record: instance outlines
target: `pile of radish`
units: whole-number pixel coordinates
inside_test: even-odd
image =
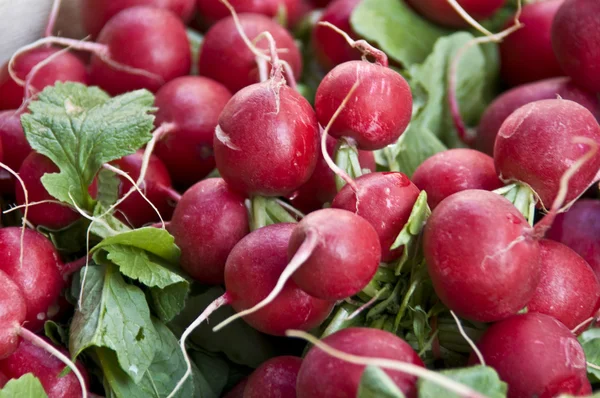
[[[44,37],[19,49],[0,70],[0,397],[228,397],[232,398],[509,397],[589,396],[600,389],[600,16],[600,2],[591,0],[76,0],[87,37],[63,37],[54,26],[67,5],[55,0]]]

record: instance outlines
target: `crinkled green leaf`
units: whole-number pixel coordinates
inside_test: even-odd
[[[79,254],[86,249],[86,232],[90,222],[86,219],[82,217],[70,225],[60,230],[52,230],[41,226],[37,226],[37,230],[48,237],[52,242],[56,248],[58,250],[63,254]]]
[[[600,328],[592,328],[585,331],[578,337],[578,339],[582,346],[588,363],[596,366],[600,366]],[[594,368],[588,365],[587,369],[588,375],[591,381],[595,382],[600,381],[600,370]]]
[[[424,226],[431,213],[431,211],[427,203],[427,194],[425,191],[421,191],[414,205],[409,218],[393,244],[391,248],[394,249],[404,246],[402,255],[396,267],[396,272],[399,273],[403,268],[407,261],[414,255],[417,250],[419,242],[419,237]]]
[[[97,180],[97,202],[104,207],[108,208],[112,205],[117,202],[118,198],[118,192],[120,181],[116,174],[110,170],[105,169],[101,169],[98,173]]]
[[[207,392],[206,396],[209,396],[208,391],[212,392],[213,396],[217,397],[220,396],[228,382],[229,370],[230,366],[224,358],[219,355],[201,351],[193,351],[189,354],[198,368],[199,372],[202,377],[197,380],[202,386],[202,390]]]
[[[44,327],[44,334],[55,344],[59,345],[63,345],[68,344],[68,339],[67,330],[62,326],[51,320],[45,322]]]
[[[136,248],[138,248],[153,254],[173,264],[178,263],[180,254],[180,249],[175,245],[174,238],[170,233],[163,229],[150,227],[146,227],[138,229],[132,230],[105,238],[94,248],[94,252],[107,246],[114,245],[130,246]]]
[[[165,322],[169,322],[182,311],[185,306],[188,292],[188,284],[178,283],[166,287],[162,289],[154,287],[150,289],[151,304],[154,311],[161,320]]]
[[[69,351],[76,357],[83,351],[92,347],[106,347],[115,351],[121,368],[136,382],[140,381],[153,361],[159,338],[150,318],[150,311],[143,291],[137,287],[126,283],[115,265],[108,264],[99,266],[89,266],[83,290],[83,301],[80,308],[76,311],[71,324],[69,340]],[[85,270],[81,270],[80,275],[84,275]],[[82,281],[75,281],[80,285]]]
[[[351,24],[355,32],[369,41],[376,45],[390,57],[406,67],[423,61],[430,54],[437,39],[449,33],[449,31],[441,28],[421,17],[402,0],[363,0],[355,9],[351,17]]]
[[[381,368],[374,366],[367,366],[362,374],[357,395],[357,398],[404,398],[405,396],[392,380]]]
[[[91,222],[90,230],[91,234],[95,235],[101,238],[106,238],[121,234],[122,233],[131,231],[131,229],[111,214],[107,214],[108,207],[105,206],[100,203],[97,203],[94,209],[93,215],[96,219]]]
[[[112,98],[97,88],[84,86],[78,83],[58,83],[54,86],[45,88],[29,106],[30,113],[24,114],[21,119],[27,139],[33,149],[51,159],[60,169],[60,173],[46,174],[42,179],[44,186],[51,195],[61,201],[75,204],[84,209],[92,211],[92,201],[87,189],[103,164],[133,153],[150,140],[154,117],[150,113],[154,99],[152,94],[146,90],[138,90]]]
[[[0,398],[47,398],[47,395],[40,381],[31,373],[27,373],[19,378],[10,380],[0,391]]]
[[[501,381],[495,370],[486,366],[475,366],[471,367],[440,371],[440,373],[460,383],[470,387],[474,390],[483,394],[489,398],[505,398],[507,393],[507,386],[505,382]],[[449,397],[447,398],[459,397],[459,395],[453,393],[433,382],[428,380],[420,379],[418,383],[418,398],[428,398]]]

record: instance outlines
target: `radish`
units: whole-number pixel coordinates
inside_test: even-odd
[[[290,196],[291,204],[297,209],[306,213],[320,209],[327,203],[331,203],[337,193],[335,178],[335,174],[330,168],[322,155],[320,155],[314,171],[309,180]],[[359,164],[362,169],[366,169],[372,172],[376,170],[376,162],[372,151],[358,151],[358,156]],[[331,158],[334,154],[337,141],[328,135],[326,145],[327,151]]]
[[[23,161],[29,154],[32,150],[26,138],[20,122],[20,113],[14,110],[9,110],[5,111],[0,111],[0,140],[2,143],[2,147],[10,148],[10,150],[3,151],[3,163],[13,170],[19,170]],[[10,193],[14,192],[14,177],[3,168],[0,172],[0,191],[3,193]]]
[[[501,180],[505,182],[519,182],[529,186],[539,198],[541,207],[546,208],[556,199],[559,189],[559,182],[561,177],[573,163],[588,151],[588,145],[572,141],[582,139],[600,146],[600,127],[592,114],[584,107],[574,102],[560,99],[534,101],[518,109],[506,119],[499,130],[494,149],[495,166]],[[569,181],[569,187],[565,202],[567,206],[578,197],[595,181],[600,170],[600,154],[596,151],[585,167],[579,168]]]
[[[547,234],[547,238],[563,243],[572,249],[585,259],[594,271],[597,277],[600,278],[600,201],[584,199],[575,202],[568,212],[557,215],[556,219]]]
[[[540,240],[540,248],[541,278],[533,297],[527,306],[529,311],[543,313],[551,316],[560,321],[571,330],[580,325],[591,317],[598,307],[600,296],[600,284],[593,271],[583,258],[563,244],[549,240]]]
[[[524,26],[505,38],[500,44],[501,68],[501,75],[504,81],[513,86],[534,81],[563,75],[560,66],[552,49],[551,34],[552,23],[555,15],[564,0],[550,0],[548,1],[526,4],[521,11],[519,19]],[[504,28],[508,28],[514,25],[512,18]]]
[[[0,373],[0,389],[4,387],[5,385],[9,380],[1,371]]]
[[[169,219],[173,213],[174,205],[181,197],[171,186],[171,180],[165,165],[155,155],[151,155],[143,182],[140,187],[149,201],[154,205],[163,218]],[[140,227],[146,224],[158,221],[156,212],[139,192],[134,192],[117,206],[117,217],[135,227]],[[128,174],[135,180],[139,178],[143,163],[144,151],[140,150],[131,155],[128,155],[114,162],[119,169]],[[120,180],[119,191],[119,197],[123,197],[133,186],[130,181],[122,176],[119,176]]]
[[[426,191],[429,206],[432,210],[445,198],[457,192],[469,189],[496,190],[503,185],[496,175],[493,158],[475,150],[458,148],[444,151],[436,154],[427,159],[418,167],[413,175],[412,180],[419,189]]]
[[[125,9],[137,6],[148,6],[162,8],[171,11],[185,22],[191,19],[194,8],[194,0],[83,0],[81,7],[81,17],[86,31],[93,36],[97,36],[106,23],[115,15]]]
[[[223,396],[223,398],[244,398],[244,394],[246,385],[248,380],[248,378],[244,378],[233,387],[228,393]]]
[[[568,75],[578,84],[595,92],[600,92],[600,66],[597,56],[597,44],[600,40],[600,27],[597,18],[600,12],[600,3],[594,0],[566,0],[560,8],[555,17],[552,27],[552,45],[557,58],[564,72]]]
[[[320,64],[327,69],[330,69],[337,65],[348,61],[360,59],[361,53],[356,49],[348,46],[344,38],[328,27],[317,24],[312,33],[312,44]],[[350,35],[353,39],[357,39],[350,24],[350,18],[353,11],[361,0],[336,0],[328,5],[321,16],[320,22],[328,22]]]
[[[45,87],[53,85],[58,81],[64,82],[68,81],[88,84],[88,75],[83,61],[73,54],[66,52],[59,53],[60,49],[49,47],[31,49],[15,57],[12,69],[16,77],[22,81],[18,84],[9,73],[9,66],[7,62],[0,70],[0,110],[16,109],[20,107],[29,93],[25,93],[24,84],[33,68],[53,55],[53,58],[47,64],[40,66],[31,80],[29,87],[36,91],[42,91]]]
[[[231,93],[222,85],[208,78],[196,76],[188,76],[175,79],[163,86],[157,93],[155,99],[155,105],[158,109],[156,116],[155,124],[159,129],[161,125],[165,131],[164,138],[158,141],[154,153],[163,161],[175,183],[182,186],[188,187],[199,181],[215,168],[215,164],[212,147],[214,130],[217,125],[219,115],[231,97]]]
[[[246,384],[243,395],[244,398],[296,398],[296,381],[302,362],[301,358],[293,356],[280,356],[271,359],[265,362],[250,375]]]
[[[224,284],[224,271],[227,258],[232,249],[248,232],[248,215],[244,202],[244,198],[231,190],[223,179],[211,178],[197,183],[185,192],[178,203],[168,227],[169,232],[174,236],[175,242],[181,249],[180,266],[196,280],[205,284]]]
[[[20,326],[26,319],[27,306],[20,289],[4,271],[0,271],[0,360],[5,358],[12,354],[18,347]]]
[[[236,21],[232,15],[216,23],[205,35],[200,53],[198,66],[201,75],[208,77],[226,86],[231,92],[235,93],[245,87],[260,81],[260,73],[255,54],[248,48],[236,25]],[[295,78],[299,78],[302,70],[302,60],[300,52],[291,35],[281,26],[266,16],[255,14],[243,14],[238,16],[241,28],[251,40],[264,32],[270,32],[280,52],[279,57],[289,64]],[[261,50],[268,49],[269,42],[263,38],[254,44]]]
[[[354,213],[366,219],[375,229],[379,238],[383,262],[389,262],[401,256],[403,248],[390,249],[409,218],[413,207],[420,191],[404,174],[396,172],[378,172],[364,175],[354,180],[358,189],[355,193],[350,185],[346,185],[336,196],[332,203],[332,207],[346,210]]]
[[[532,298],[540,278],[540,249],[533,231],[521,213],[507,200],[496,193],[480,190],[466,190],[451,195],[438,204],[428,220],[424,230],[424,251],[428,269],[435,291],[443,303],[460,316],[472,320],[486,322],[501,320],[521,310]]]
[[[600,121],[600,102],[596,94],[577,86],[567,77],[548,79],[523,85],[514,88],[497,97],[488,107],[480,120],[474,145],[475,148],[492,156],[497,134],[503,122],[516,110],[522,106],[535,101],[546,99],[556,99],[557,97],[576,102],[589,110]]]
[[[260,14],[272,18],[278,16],[280,12],[284,12],[287,19],[294,21],[298,18],[297,14],[299,10],[299,6],[300,0],[228,0],[237,13],[243,13]],[[197,0],[197,5],[199,14],[202,20],[212,24],[213,23],[229,17],[230,13],[227,7],[219,0]]]
[[[468,22],[461,16],[451,4],[450,0],[406,0],[416,11],[424,17],[438,24],[452,28],[464,28],[469,26]],[[465,12],[477,21],[491,17],[503,6],[506,0],[451,0],[456,3],[463,8]]]
[[[547,315],[536,313],[529,313],[522,315],[517,315],[492,325],[484,334],[477,345],[487,365],[495,369],[503,381],[508,383],[508,398],[543,397],[554,397],[563,394],[570,394],[580,396],[591,394],[591,387],[586,374],[586,360],[584,351],[574,335],[562,323]],[[469,363],[478,363],[476,356],[472,355]]]
[[[318,397],[322,398],[345,397],[356,397],[365,366],[351,363],[329,355],[318,347],[312,347],[304,359],[298,375],[296,387],[297,398],[307,398]],[[372,328],[353,327],[344,329],[326,337],[322,341],[334,349],[361,357],[374,357],[405,362],[420,367],[425,366],[415,351],[404,341],[392,333]],[[416,377],[400,371],[384,369],[385,372],[402,392],[409,397],[416,396]]]

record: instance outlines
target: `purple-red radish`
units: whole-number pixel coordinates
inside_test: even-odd
[[[20,328],[26,318],[27,306],[20,289],[5,272],[0,271],[0,360],[9,356],[17,349],[19,342],[19,334]]]
[[[557,97],[576,102],[589,110],[600,121],[600,101],[595,93],[586,90],[573,83],[570,78],[562,77],[544,80],[515,87],[496,98],[488,107],[480,120],[474,145],[475,148],[492,156],[497,134],[503,122],[516,110],[522,106],[535,101],[546,99],[556,99]]]
[[[296,381],[302,362],[301,358],[293,356],[280,356],[271,359],[265,362],[254,371],[248,378],[243,395],[244,398],[296,398]]]
[[[337,65],[348,61],[360,59],[361,55],[360,51],[349,46],[344,37],[334,31],[329,27],[317,24],[314,28],[312,35],[312,44],[315,50],[316,56],[320,64],[327,69],[331,69]],[[350,24],[350,18],[353,11],[361,0],[337,0],[330,3],[324,11],[319,22],[328,22],[347,33],[354,39],[358,39],[354,33]]]
[[[244,398],[244,394],[246,385],[248,380],[248,378],[244,378],[239,382],[228,392],[222,397],[225,398]]]
[[[466,190],[451,195],[438,204],[428,220],[424,230],[424,252],[429,272],[435,291],[444,304],[459,315],[467,319],[484,322],[501,320],[521,310],[533,297],[541,272],[539,260],[540,249],[533,230],[519,211],[506,199],[495,193],[482,190]]]
[[[191,65],[191,52],[184,24],[170,11],[157,8],[139,6],[123,10],[110,19],[102,29],[93,48],[90,64],[90,80],[92,84],[97,85],[110,94],[115,95],[142,88],[155,92],[166,82],[189,73]],[[148,73],[134,73],[130,70],[116,67],[115,62],[138,71],[142,70]]]
[[[295,22],[299,8],[300,0],[228,0],[238,14],[244,13],[259,14],[272,18],[275,17],[281,12],[285,12],[287,19]],[[202,20],[211,24],[230,16],[228,8],[219,0],[196,0],[198,11]]]
[[[581,139],[600,147],[600,127],[593,114],[577,103],[561,99],[535,101],[518,109],[505,120],[498,133],[494,149],[494,159],[497,173],[503,182],[519,182],[529,186],[539,198],[541,207],[548,209],[554,201],[558,194],[561,177],[575,162],[589,152],[590,144],[583,143]],[[580,167],[570,179],[567,195],[564,202],[566,206],[581,195],[593,182],[597,181],[600,168],[600,153],[596,150],[584,167]]]
[[[470,25],[451,5],[449,0],[407,0],[408,4],[412,6],[416,11],[424,17],[440,25],[452,28],[464,28]],[[477,21],[491,17],[503,6],[506,0],[454,0],[464,11]]]
[[[469,189],[494,190],[503,186],[496,173],[493,158],[483,153],[470,149],[457,148],[444,151],[436,154],[425,160],[416,170],[412,178],[413,183],[420,189],[427,192],[427,200],[430,208],[434,209],[443,199],[455,193]]]
[[[7,376],[5,376],[1,371],[0,373],[0,389],[4,387],[5,385],[9,380]]]
[[[600,296],[600,284],[594,272],[584,259],[571,249],[561,243],[544,239],[539,242],[540,250],[541,277],[533,297],[527,305],[528,311],[543,313],[551,316],[558,320],[571,330],[590,318],[597,309]],[[580,328],[580,332],[584,330]]]
[[[576,337],[562,323],[547,315],[532,312],[522,315],[517,315],[494,324],[488,328],[477,344],[487,365],[494,368],[502,380],[508,384],[508,398],[527,398],[531,397],[550,398],[564,394],[582,396],[590,395],[592,391],[586,373],[586,360],[584,352]],[[478,363],[476,356],[472,355],[469,363]]]
[[[2,143],[2,147],[8,149],[3,152],[3,163],[14,170],[19,170],[24,159],[30,154],[32,150],[25,136],[20,120],[21,113],[15,110],[7,110],[5,111],[0,111],[0,139]],[[12,176],[8,175],[3,169],[0,173],[0,186],[3,192],[14,192],[14,185]]]
[[[214,169],[215,165],[213,153],[213,135],[218,122],[219,115],[231,97],[231,93],[222,85],[208,78],[197,76],[188,76],[175,79],[164,85],[155,95],[155,105],[158,109],[155,122],[157,128],[166,123],[170,126],[165,133],[164,137],[157,143],[154,154],[164,162],[174,183],[181,186],[188,187],[199,181]]]
[[[337,193],[335,178],[335,174],[330,168],[322,155],[320,155],[317,162],[315,169],[309,180],[290,196],[290,203],[297,209],[303,212],[308,213],[322,208],[324,204],[331,203]],[[358,150],[358,156],[359,162],[362,169],[367,169],[372,172],[376,170],[376,165],[373,152]],[[333,158],[337,142],[338,141],[328,135],[326,145],[329,156]]]
[[[546,234],[547,238],[563,243],[572,249],[585,259],[594,271],[597,277],[600,278],[600,201],[587,199],[583,199],[575,202],[568,212],[562,213],[557,215],[553,224]]]
[[[557,58],[564,72],[572,78],[575,83],[594,92],[600,92],[600,63],[598,57],[597,44],[600,40],[600,25],[597,20],[600,13],[600,2],[593,0],[566,0],[560,8],[555,17],[552,27],[552,45]]]
[[[500,43],[501,69],[501,75],[504,81],[512,86],[563,75],[561,68],[552,49],[551,32],[552,24],[555,15],[564,0],[550,0],[525,5],[520,12],[519,20],[524,26],[507,37]],[[514,25],[514,21],[510,20],[505,29]]]
[[[58,81],[65,82],[65,81],[78,82],[88,84],[88,76],[85,65],[81,59],[67,51],[55,56],[55,57],[45,65],[40,68],[33,77],[29,86],[37,91],[42,91],[45,87],[53,85]],[[25,90],[22,84],[18,84],[9,74],[9,66],[7,62],[0,70],[0,110],[16,109],[21,106],[26,96]],[[35,66],[61,50],[53,47],[44,47],[29,50],[17,56],[13,62],[13,71],[19,80],[24,82],[29,74]]]
[[[332,203],[332,207],[350,211],[362,217],[370,223],[375,229],[379,238],[381,250],[381,261],[388,262],[401,256],[403,247],[391,251],[391,247],[409,218],[415,202],[421,191],[404,174],[396,172],[378,172],[364,175],[354,180],[359,190],[355,193],[350,185],[345,185],[335,197]]]
[[[151,155],[145,175],[144,181],[139,186],[146,197],[157,209],[163,219],[170,219],[176,203],[181,197],[171,186],[171,180],[166,167],[155,155]],[[158,221],[158,216],[156,212],[139,192],[134,192],[118,205],[116,215],[125,222],[135,227],[140,227],[146,224]],[[140,150],[113,162],[118,168],[137,181],[140,175],[143,163],[144,151]],[[130,181],[120,175],[119,197],[123,197],[133,186]]]
[[[231,92],[235,93],[245,87],[260,81],[260,74],[256,56],[246,44],[238,29],[233,15],[220,21],[210,28],[204,37],[199,57],[199,66],[200,75],[208,77],[226,86]],[[280,52],[279,57],[290,65],[295,78],[299,78],[302,70],[302,60],[300,52],[293,38],[287,30],[268,17],[257,14],[242,14],[237,17],[246,36],[251,40],[264,32],[270,32]],[[269,48],[269,41],[263,38],[254,44],[258,49],[265,50]]]
[[[185,22],[189,21],[193,14],[195,0],[83,0],[81,7],[81,16],[86,31],[95,38],[106,23],[115,15],[125,9],[137,6],[148,6],[160,8],[168,10],[174,13]]]
[[[211,178],[202,181],[189,188],[183,195],[178,203],[168,227],[169,232],[174,236],[175,242],[181,249],[180,266],[196,280],[204,284],[224,284],[224,268],[229,254],[235,245],[249,232],[248,213],[244,203],[244,198],[229,188],[223,179]]]
[[[351,363],[339,358],[331,356],[318,347],[312,347],[302,362],[296,385],[296,393],[298,398],[311,398],[356,397],[365,365]],[[400,361],[420,367],[425,366],[415,351],[404,341],[392,333],[372,328],[353,327],[341,330],[324,338],[322,342],[337,350],[356,356]],[[417,377],[398,370],[383,369],[400,390],[408,397],[416,397],[416,385]]]

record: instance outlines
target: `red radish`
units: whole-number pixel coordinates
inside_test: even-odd
[[[150,159],[143,183],[139,187],[148,199],[157,209],[164,219],[170,219],[174,209],[174,203],[180,199],[180,195],[172,189],[170,176],[164,164],[153,154]],[[117,206],[117,216],[134,227],[140,227],[146,224],[158,221],[158,216],[153,208],[138,192],[134,192]],[[114,162],[117,167],[137,181],[141,172],[143,161],[144,151],[140,150],[135,153],[124,157]],[[119,197],[123,197],[134,186],[125,177],[119,176],[121,182],[119,188]]]
[[[550,0],[542,2],[527,4],[523,7],[519,19],[524,26],[505,38],[500,44],[501,66],[501,75],[504,81],[513,86],[552,77],[563,75],[560,66],[552,49],[551,34],[552,23],[555,15],[564,0]],[[515,25],[512,18],[505,28]]]
[[[46,173],[58,173],[59,169],[49,158],[36,152],[31,152],[29,156],[24,160],[19,170],[19,175],[23,181],[28,192],[28,198],[29,202],[35,202],[51,200],[56,200],[47,191],[43,185],[41,179]],[[66,227],[79,219],[81,215],[67,206],[56,203],[43,203],[29,207],[27,219],[35,225],[40,225],[51,229],[58,230]],[[24,192],[20,182],[16,181],[15,186],[16,200],[19,205],[24,205],[25,201]]]
[[[25,340],[21,340],[16,351],[10,356],[0,361],[0,371],[10,378],[18,378],[30,372],[39,379],[45,391],[49,398],[78,398],[82,397],[82,388],[87,388],[88,376],[84,367],[79,362],[77,365],[79,376],[72,371],[64,375],[60,375],[64,370],[65,366],[64,362],[38,345],[43,345],[46,347],[51,347],[57,352],[61,353],[65,358],[69,355],[67,351],[61,348],[54,348],[52,344],[45,338],[35,336],[38,338],[32,342]]]
[[[181,267],[196,280],[205,284],[224,284],[224,270],[227,258],[233,247],[249,232],[248,221],[248,215],[244,202],[244,198],[233,191],[229,187],[222,179],[213,178],[199,182],[185,192],[178,203],[168,228],[169,232],[175,237],[175,242],[181,249]]]
[[[246,45],[243,38],[237,28],[235,18],[231,16],[216,23],[205,35],[199,57],[199,70],[201,75],[211,78],[224,85],[234,93],[249,85],[260,81],[259,71],[255,54]],[[252,40],[263,32],[269,32],[273,37],[280,52],[279,57],[290,65],[295,78],[299,78],[302,70],[302,60],[300,52],[292,37],[287,30],[268,17],[256,14],[243,14],[238,17],[242,28],[246,35]],[[254,44],[263,51],[269,47],[268,41],[263,38]]]
[[[108,21],[100,33],[90,62],[90,75],[91,83],[99,86],[110,94],[115,95],[142,88],[155,92],[166,82],[189,73],[191,65],[191,52],[184,24],[170,11],[157,8],[140,6],[123,10]],[[134,73],[130,70],[115,67],[115,62],[133,69],[142,70],[147,74]]]
[[[429,272],[435,291],[443,303],[460,316],[475,321],[488,322],[500,320],[518,312],[530,301],[540,278],[539,245],[534,237],[534,232],[520,212],[506,199],[495,193],[481,190],[466,190],[451,195],[438,204],[428,220],[424,230],[424,252]]]
[[[330,169],[322,155],[320,155],[314,171],[309,180],[290,196],[291,204],[297,209],[306,213],[320,209],[327,203],[331,203],[337,193],[334,172]],[[361,168],[370,170],[371,172],[376,170],[376,162],[372,151],[358,151],[358,157]],[[330,157],[334,156],[337,141],[328,135],[326,144],[328,153]]]
[[[237,13],[243,13],[260,14],[272,18],[276,16],[281,12],[285,12],[286,16],[289,20],[296,21],[300,0],[228,0]],[[196,0],[198,11],[202,19],[207,22],[213,23],[231,16],[228,8],[219,0]]]
[[[158,109],[156,116],[155,124],[158,128],[165,123],[169,126],[164,137],[157,144],[154,152],[165,164],[171,176],[176,184],[188,187],[199,181],[215,168],[215,163],[212,149],[214,130],[217,125],[219,115],[231,97],[231,93],[222,85],[208,78],[196,76],[188,76],[175,79],[163,86],[157,93],[155,99],[155,105]]]
[[[453,28],[464,28],[469,26],[462,16],[453,8],[448,0],[407,0],[408,4],[412,6],[417,12],[426,18],[438,24]],[[504,4],[506,0],[456,0],[456,3],[462,7],[466,13],[476,20],[482,20],[493,16]]]
[[[328,124],[340,107],[352,88],[356,87],[352,98],[339,113],[328,131],[335,138],[348,138],[355,141],[357,148],[365,150],[373,150],[380,149],[395,142],[405,130],[410,121],[412,110],[412,98],[410,87],[400,74],[391,69],[387,68],[387,58],[384,53],[378,52],[378,64],[362,61],[350,61],[339,65],[329,72],[322,81],[317,90],[315,100],[315,108],[319,123],[324,126]]]
[[[566,394],[581,396],[591,394],[591,387],[586,374],[586,360],[584,351],[574,335],[562,323],[547,315],[536,313],[528,313],[523,315],[518,315],[494,324],[486,331],[477,345],[487,365],[493,367],[498,373],[501,379],[508,383],[508,398],[524,398],[533,397],[548,398]],[[473,354],[470,360],[473,364],[479,362]]]
[[[291,193],[308,181],[317,163],[319,130],[315,114],[310,105],[299,93],[282,83],[282,77],[255,84],[243,89],[233,96],[220,115],[214,138],[214,149],[217,168],[225,181],[234,189],[247,195],[283,196]]]
[[[577,86],[568,78],[561,77],[544,80],[515,87],[499,96],[487,108],[480,121],[475,142],[475,148],[492,156],[497,134],[503,122],[516,110],[522,106],[535,101],[546,99],[556,99],[557,97],[576,102],[589,110],[600,121],[600,102],[596,94]]]
[[[225,398],[244,398],[244,394],[246,385],[248,380],[248,378],[244,378],[237,384],[226,394],[222,397]]]
[[[171,11],[185,22],[190,21],[194,7],[194,0],[83,0],[81,7],[81,17],[86,31],[93,36],[97,36],[106,23],[115,15],[125,9],[137,6],[148,6],[166,9]]]
[[[20,289],[5,272],[0,271],[0,360],[9,356],[17,349],[19,342],[19,335],[20,327],[26,319],[27,306]]]
[[[586,139],[600,146],[600,127],[593,114],[581,105],[571,101],[559,99],[535,101],[518,109],[506,119],[499,130],[494,149],[494,159],[497,172],[503,182],[520,182],[529,186],[538,195],[543,207],[549,208],[555,199],[559,190],[559,182],[562,176],[576,160],[582,158],[588,151],[589,145],[572,141],[576,139]],[[578,169],[569,182],[568,192],[565,201],[567,205],[578,197],[595,181],[600,170],[600,153],[596,152],[584,167]]]
[[[594,200],[585,199],[575,202],[568,212],[562,213],[557,216],[546,237],[562,243],[566,245],[572,249],[585,259],[594,271],[597,277],[600,278],[600,201]]]
[[[30,82],[30,86],[37,91],[42,91],[45,87],[53,85],[58,81],[64,82],[66,81],[79,82],[84,84],[88,84],[88,77],[85,65],[78,57],[68,52],[64,52],[56,56],[45,65],[40,68]],[[7,62],[0,70],[0,110],[16,109],[21,106],[26,95],[23,85],[17,84],[9,74]],[[30,50],[19,55],[15,59],[13,65],[13,70],[18,78],[24,82],[29,74],[35,66],[61,50],[53,47],[45,47]]]
[[[551,316],[560,321],[568,328],[572,330],[592,316],[597,309],[600,296],[600,284],[593,271],[583,258],[563,244],[549,240],[540,240],[540,250],[541,277],[534,296],[527,306],[529,311],[543,313]]]
[[[9,380],[1,371],[0,373],[0,389],[4,387],[5,385]]]
[[[457,148],[448,150],[435,154],[423,162],[414,173],[412,180],[419,189],[426,191],[429,206],[432,210],[445,198],[457,192],[469,189],[495,190],[504,185],[497,177],[493,158],[480,152],[470,149]]]
[[[318,397],[322,398],[345,397],[356,397],[361,379],[365,366],[350,363],[338,358],[332,357],[317,347],[313,347],[303,360],[298,377],[296,387],[297,398],[307,398]],[[326,337],[322,341],[334,349],[361,357],[374,357],[406,362],[422,367],[425,366],[415,351],[404,341],[392,333],[372,328],[353,327],[344,329]],[[400,371],[383,369],[401,391],[408,397],[416,397],[416,377]]]
[[[358,189],[355,193],[350,185],[346,185],[336,196],[332,203],[332,207],[346,210],[354,213],[366,219],[375,229],[379,238],[382,256],[380,261],[389,262],[399,257],[402,253],[403,248],[390,249],[402,229],[408,220],[415,202],[421,191],[404,174],[396,172],[378,172],[364,175],[355,180]]]
[[[14,110],[9,110],[5,111],[0,111],[0,140],[2,143],[2,147],[8,149],[3,152],[3,163],[13,170],[19,170],[23,161],[29,154],[32,150],[26,139],[20,120],[21,113]],[[10,193],[14,192],[14,178],[6,170],[0,170],[0,190],[4,193]]]
[[[349,46],[343,37],[329,27],[317,24],[314,28],[312,35],[312,44],[315,50],[317,58],[326,69],[330,69],[337,65],[348,61],[360,59],[361,55],[360,51]],[[361,0],[336,0],[328,5],[324,11],[320,19],[321,22],[328,22],[350,35],[353,39],[357,39],[350,24],[350,18],[353,11]]]
[[[293,356],[279,356],[266,361],[249,376],[243,395],[244,398],[296,398],[296,381],[302,362],[301,358]]]
[[[600,92],[600,62],[598,61],[597,44],[600,40],[600,25],[597,18],[600,13],[600,3],[595,0],[566,0],[556,14],[552,27],[552,45],[557,58],[564,72],[572,78],[574,82],[594,92]]]
[[[331,1],[332,0],[310,0],[315,6],[320,7],[322,8],[327,6]]]

